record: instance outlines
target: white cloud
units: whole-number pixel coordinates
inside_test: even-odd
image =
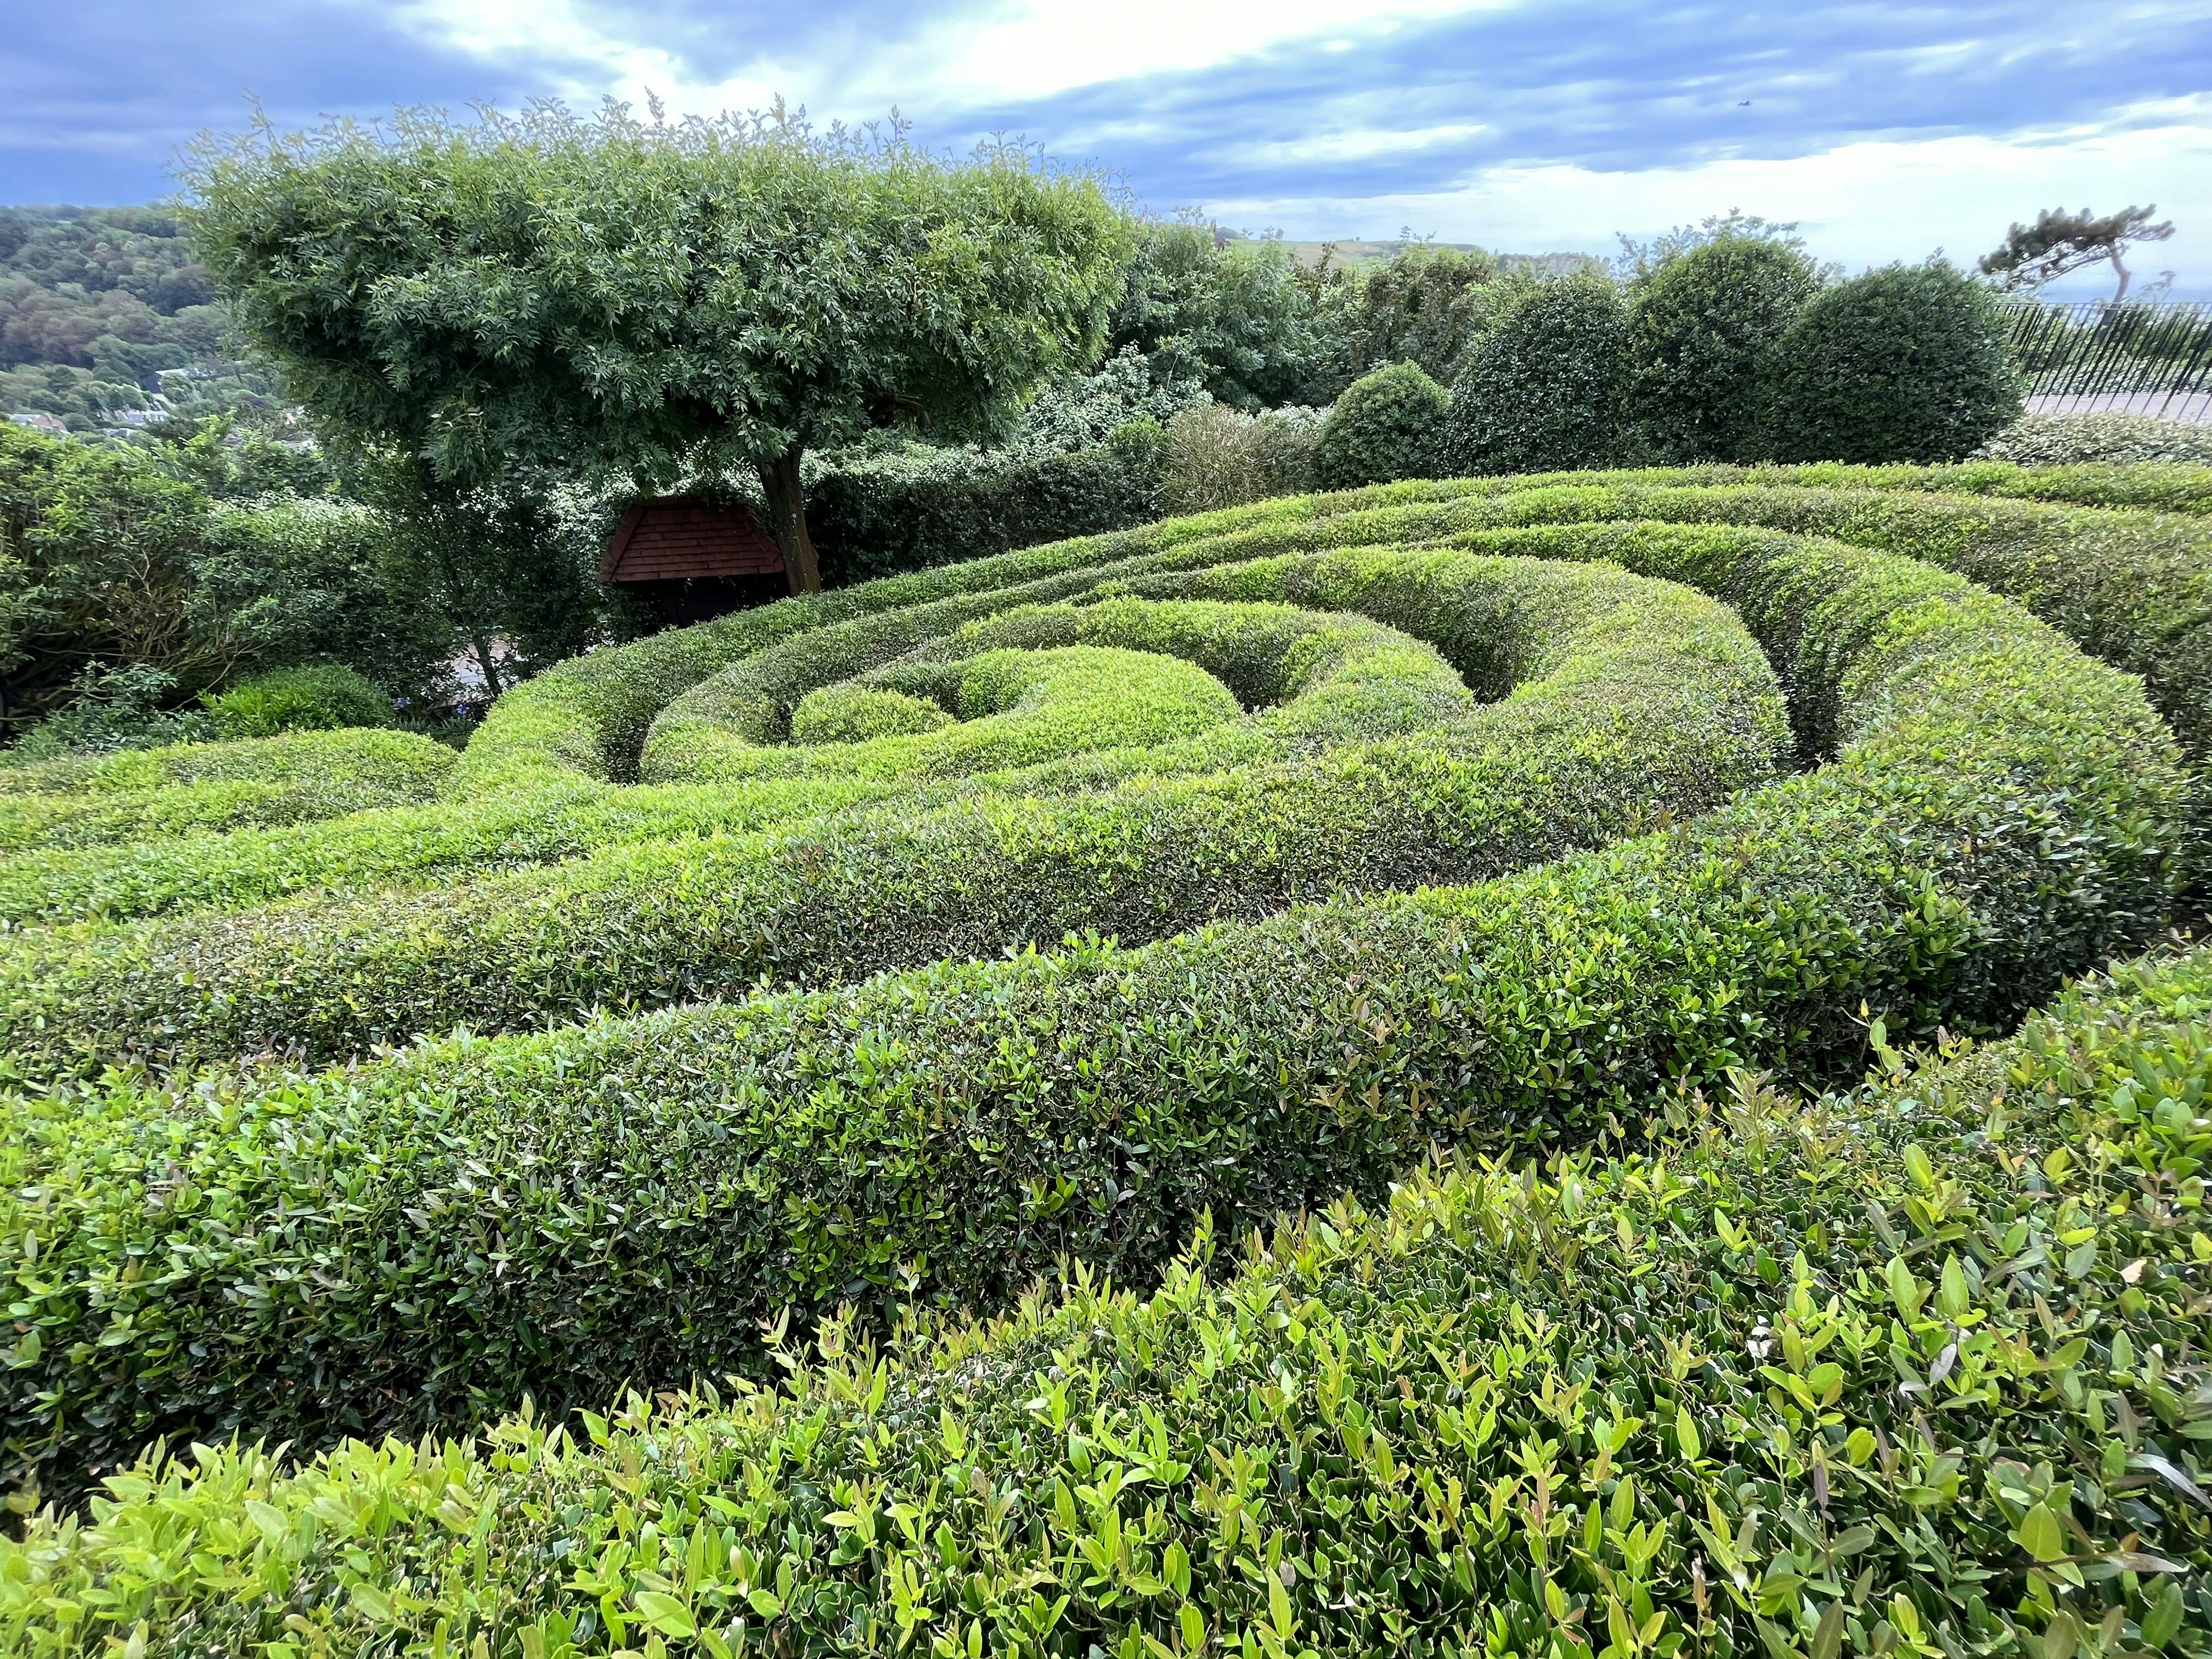
[[[868,42],[866,50],[835,62],[809,63],[758,57],[727,79],[706,78],[675,52],[640,43],[623,9],[596,0],[408,0],[396,15],[416,33],[480,58],[506,60],[519,56],[571,64],[567,96],[592,100],[607,93],[638,102],[653,91],[681,113],[757,106],[779,92],[829,114],[874,114],[896,103],[948,118],[966,108],[1042,97],[1127,77],[1203,69],[1297,40],[1326,35],[1329,50],[1346,50],[1358,38],[1447,15],[1509,6],[1516,0],[1004,0],[956,15],[925,15],[913,32]]]
[[[1854,143],[1797,159],[1727,159],[1691,167],[1605,173],[1571,166],[1498,167],[1451,191],[1343,199],[1257,198],[1208,204],[1227,223],[1279,225],[1292,237],[1385,235],[1401,223],[1449,240],[1525,251],[1572,249],[1612,254],[1613,229],[1642,235],[1734,206],[1774,219],[1799,221],[1814,253],[1853,266],[1923,256],[1940,246],[1961,263],[1996,245],[2008,224],[2047,206],[2154,202],[2181,227],[2172,241],[2144,250],[2134,263],[2139,280],[2171,266],[2181,288],[2212,288],[2212,98],[2167,107],[2172,119],[2102,132]]]

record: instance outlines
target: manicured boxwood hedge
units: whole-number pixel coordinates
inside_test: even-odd
[[[526,1028],[603,1006],[642,1006],[742,994],[761,978],[815,982],[1056,940],[1086,928],[1132,942],[1332,893],[1480,878],[1711,806],[1771,772],[1784,730],[1768,663],[1724,607],[1685,591],[1567,563],[1372,552],[1257,562],[1140,579],[1150,590],[1218,592],[1222,599],[1018,609],[939,640],[948,660],[908,659],[878,669],[980,716],[930,731],[817,748],[757,742],[870,651],[847,637],[857,625],[886,652],[910,636],[871,620],[789,640],[671,705],[689,714],[647,757],[750,785],[763,772],[932,781],[975,767],[969,788],[934,792],[755,835],[623,845],[570,864],[404,895],[380,891],[143,927],[25,937],[0,950],[0,1033],[20,1070],[99,1068],[126,1045],[216,1058],[271,1046],[333,1059],[424,1031]],[[1363,610],[1426,632],[1502,703],[1479,707],[1446,658]],[[1688,532],[1689,539],[1747,542],[1741,532]],[[1237,697],[1275,708],[1241,721]]]
[[[453,750],[416,734],[357,728],[217,744],[189,744],[109,755],[55,759],[0,770],[0,853],[94,847],[252,825],[292,824],[372,808],[427,801],[433,799],[459,760]]]
[[[1486,554],[1565,552],[1695,585],[1734,606],[1784,678],[1802,751],[1834,758],[1673,827],[1478,885],[1339,900],[1126,950],[1097,942],[523,1037],[459,1039],[313,1077],[212,1073],[164,1087],[126,1073],[20,1102],[0,1155],[0,1258],[18,1294],[6,1438],[58,1491],[137,1451],[149,1435],[247,1432],[304,1438],[474,1419],[533,1393],[548,1409],[605,1397],[628,1380],[661,1384],[760,1365],[760,1322],[853,1301],[873,1321],[902,1301],[999,1305],[1065,1255],[1125,1278],[1157,1273],[1206,1210],[1225,1228],[1350,1189],[1371,1196],[1432,1145],[1506,1146],[1640,1122],[1655,1098],[1750,1064],[1815,1081],[1858,1065],[1870,1006],[1902,1036],[2000,1029],[2056,981],[2158,928],[2172,890],[2187,779],[2141,690],[2004,600],[1895,555],[1766,532],[1623,524],[1473,531]],[[1206,526],[1243,551],[1276,531],[1256,513]],[[1426,508],[1381,507],[1367,527]]]
[[[313,886],[342,889],[572,857],[598,847],[660,838],[658,813],[668,811],[670,836],[719,825],[740,830],[803,812],[801,801],[744,802],[724,818],[709,801],[637,803],[577,788],[589,781],[630,775],[646,728],[663,706],[737,657],[799,630],[965,590],[990,593],[1041,571],[1060,570],[1060,595],[1097,585],[1096,567],[1128,558],[1170,559],[1197,527],[1186,522],[1060,546],[775,605],[565,664],[504,696],[465,760],[443,812],[368,816],[306,834],[284,831],[40,855],[0,870],[0,914],[18,920],[116,919],[204,905],[245,906]],[[2160,670],[2167,657],[2201,657],[2205,532],[2192,525],[2063,513],[1977,524],[1972,505],[1952,501],[1942,535],[1919,538],[1893,514],[1876,526],[1896,551],[1949,562],[1963,534],[1993,555],[1976,557],[1967,574],[2029,601],[2048,619],[2119,665],[2154,676],[2154,696],[2201,754],[2203,715],[2191,703],[2204,680]],[[1759,483],[1769,492],[1804,485],[1831,493],[1942,494],[2192,514],[2212,513],[2212,469],[2097,465],[2027,468],[1986,463],[1942,467],[1723,468],[1409,485],[1216,515],[1204,529],[1237,535],[1249,550],[1425,538],[1438,533],[1449,501],[1571,482],[1690,487]],[[2026,533],[2040,547],[2027,582],[2020,580],[2007,542]],[[1850,514],[1826,513],[1830,533],[1858,534]]]
[[[451,788],[460,799],[532,779],[579,775],[618,779],[631,776],[647,728],[667,702],[730,663],[777,640],[845,619],[1069,573],[1080,573],[1135,557],[1171,562],[1187,543],[1230,535],[1243,538],[1253,554],[1307,547],[1419,541],[1434,533],[1420,507],[1563,483],[1731,484],[1752,482],[1851,492],[1938,494],[2197,516],[2212,514],[2212,468],[2086,465],[2025,467],[1990,461],[1947,465],[1850,466],[1830,464],[1749,469],[1727,466],[1403,483],[1340,495],[1264,503],[1021,551],[784,602],[564,663],[503,696],[477,732]],[[2171,614],[2197,614],[2212,532],[2189,524],[2155,525],[2094,513],[2051,518],[2052,534],[2083,539],[2073,580],[2092,590],[2110,587],[2109,605],[2152,591],[2172,596]],[[1893,550],[1942,562],[1945,538],[1932,547]],[[1971,573],[2002,592],[2002,570]],[[2141,555],[2131,545],[2139,534],[2154,544]],[[2063,629],[2068,616],[2039,611]]]
[[[1086,1274],[989,1325],[917,1330],[889,1358],[833,1323],[775,1392],[726,1388],[570,1419],[509,1418],[466,1442],[346,1443],[295,1469],[262,1448],[149,1456],[110,1480],[86,1522],[41,1516],[0,1548],[0,1644],[32,1659],[97,1652],[568,1656],[592,1653],[1247,1653],[1887,1655],[2212,1653],[2212,1510],[2203,1370],[2212,1246],[2202,1212],[2212,960],[2200,953],[2076,991],[2014,1042],[1889,1078],[1864,1097],[1800,1107],[1747,1074],[1711,1100],[1677,1099],[1661,1146],[1418,1170],[1364,1209],[1347,1200],[1278,1226],[1234,1261],[1212,1231],[1145,1296]]]

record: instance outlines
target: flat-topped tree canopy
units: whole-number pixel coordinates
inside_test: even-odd
[[[799,589],[820,586],[799,476],[804,452],[892,424],[957,436],[995,429],[1046,374],[1097,356],[1119,288],[1127,224],[1092,177],[1059,170],[1022,145],[993,144],[957,159],[913,146],[900,125],[818,131],[781,105],[765,113],[672,122],[612,105],[588,120],[548,104],[465,122],[411,110],[374,129],[344,121],[295,136],[264,126],[240,137],[204,140],[191,155],[187,215],[196,244],[244,328],[334,440],[403,445],[449,481],[490,481],[524,461],[626,469],[649,489],[743,466],[757,471],[768,500],[767,525]]]

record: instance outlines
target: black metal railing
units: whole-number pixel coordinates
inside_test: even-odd
[[[2030,407],[2045,412],[2106,410],[2212,422],[2212,302],[2154,301],[2118,304],[2101,301],[2057,304],[2024,301],[2008,307],[2014,351],[2028,377]]]

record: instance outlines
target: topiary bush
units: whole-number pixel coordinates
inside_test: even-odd
[[[1760,419],[1762,390],[1777,344],[1804,305],[1820,290],[1820,275],[1804,254],[1782,242],[1741,235],[1725,235],[1650,266],[1631,284],[1626,340],[1630,398],[1644,445],[1656,457],[1674,461],[1751,459]]]
[[[1529,285],[1469,351],[1453,392],[1443,441],[1444,470],[1464,474],[1506,474],[1613,465],[1624,459],[1629,447],[1627,313],[1617,287],[1601,276],[1580,274]]]
[[[2023,380],[2011,356],[2007,324],[1992,291],[1938,260],[1917,266],[1892,265],[1839,283],[1807,303],[1770,354],[1757,453],[1771,459],[1869,463],[1948,461],[1969,454],[2021,416]]]
[[[274,737],[286,732],[391,726],[393,719],[392,701],[356,671],[337,665],[313,665],[279,669],[255,677],[218,693],[204,694],[201,700],[222,738],[234,739]]]
[[[1449,393],[1414,363],[1395,363],[1357,380],[1334,403],[1322,425],[1314,456],[1313,480],[1319,488],[1333,489],[1437,475],[1442,457],[1443,429],[1449,405]]]

